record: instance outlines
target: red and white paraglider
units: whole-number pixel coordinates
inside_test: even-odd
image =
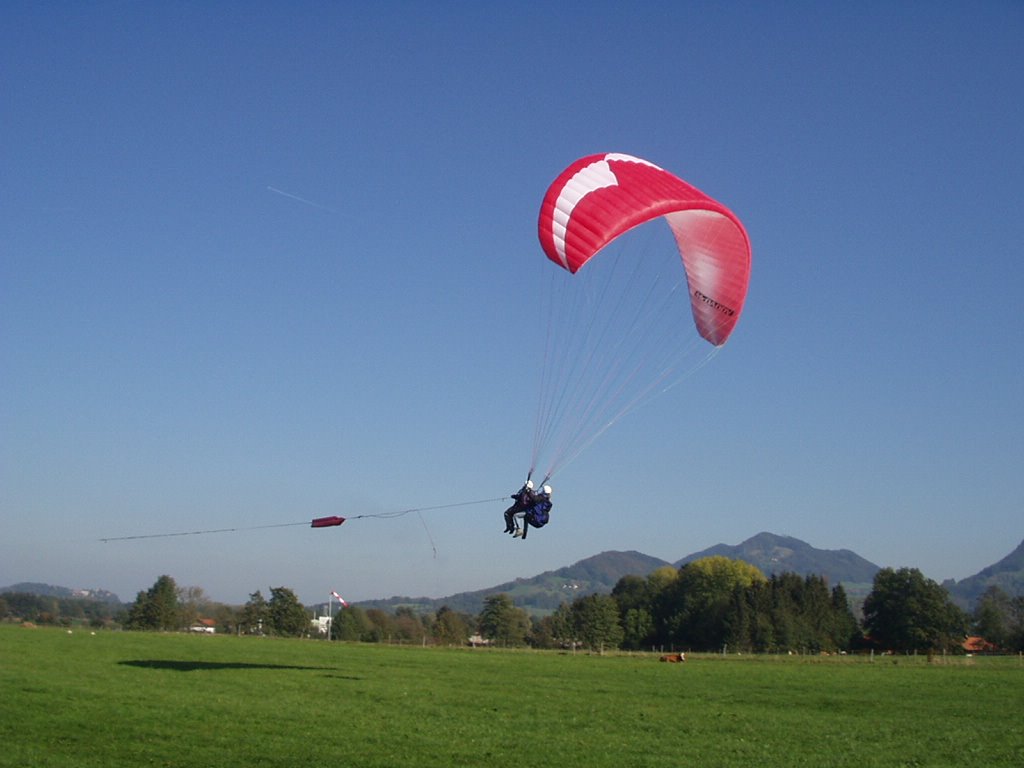
[[[544,501],[550,510],[548,480],[625,414],[683,380],[703,364],[730,338],[743,311],[751,270],[751,244],[741,221],[726,206],[655,164],[627,154],[609,153],[585,156],[570,165],[554,180],[544,196],[538,221],[538,235],[543,252],[558,268],[550,269],[545,344],[532,458],[526,483],[513,499],[529,488],[531,501]],[[397,517],[427,511],[502,501],[501,497],[376,513],[321,516],[308,521],[102,538],[104,542],[171,537],[304,525],[320,529],[340,526],[348,520]],[[646,237],[657,229],[656,221],[665,221],[672,238]],[[543,471],[542,492],[533,493],[532,475]],[[522,506],[528,520],[534,508]],[[506,532],[517,531],[506,519]]]
[[[539,243],[549,259],[574,277],[552,288],[541,395],[530,475],[544,458],[546,479],[579,453],[616,420],[704,363],[709,355],[691,342],[697,338],[717,349],[730,337],[741,315],[747,293],[751,268],[751,244],[741,221],[727,207],[666,170],[646,160],[624,153],[587,155],[568,166],[549,187],[541,205],[538,226]],[[664,220],[674,240],[616,248],[622,242],[651,221]],[[680,308],[686,309],[693,322],[683,323]]]
[[[724,344],[738,320],[747,294],[751,263],[750,243],[743,225],[729,209],[672,174],[647,161],[623,153],[586,156],[569,166],[551,185],[541,207],[538,229],[541,246],[550,259],[574,274],[602,248],[625,231],[662,216],[671,228],[686,272],[695,324],[701,336],[716,346]]]

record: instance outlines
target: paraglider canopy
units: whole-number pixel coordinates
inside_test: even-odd
[[[561,269],[549,269],[551,286],[543,315],[548,317],[530,476],[543,458],[545,482],[621,417],[683,380],[706,363],[731,336],[744,308],[751,268],[751,246],[743,224],[726,206],[654,163],[623,153],[602,153],[579,158],[560,173],[544,194],[538,218],[538,237],[544,254]],[[672,237],[659,224],[665,222]]]
[[[724,344],[738,321],[746,296],[750,273],[751,255],[749,239],[741,222],[728,208],[667,171],[643,159],[618,152],[586,156],[568,166],[550,186],[541,206],[538,229],[541,246],[550,260],[575,274],[602,248],[625,231],[658,217],[664,217],[671,229],[685,267],[693,316],[699,334],[716,347]]]

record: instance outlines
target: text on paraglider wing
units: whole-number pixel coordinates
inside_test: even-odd
[[[695,290],[694,295],[698,300],[711,307],[729,316],[735,315],[735,310],[715,300],[699,291]]]

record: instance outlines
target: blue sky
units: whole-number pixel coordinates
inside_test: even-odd
[[[335,3],[10,3],[6,4],[0,40],[0,586],[25,580],[111,589],[127,600],[165,574],[229,603],[285,585],[310,604],[336,590],[353,600],[401,594],[439,596],[528,576],[607,550],[637,550],[669,560],[766,531],[795,536],[821,548],[849,548],[880,565],[917,567],[934,580],[966,577],[1010,552],[1024,537],[1024,323],[1020,311],[1023,236],[1024,7],[1019,3],[649,3],[624,13],[619,4]],[[537,402],[533,362],[544,342],[535,302],[549,268],[536,239],[537,209],[552,178],[582,154],[622,151],[655,161],[726,204],[743,220],[753,243],[754,268],[746,310],[731,340],[708,367],[618,424],[556,478],[554,521],[523,543],[501,534],[501,502],[350,522],[333,529],[286,528],[106,543],[104,537],[293,523],[329,514],[352,516],[502,497],[519,486],[528,465]]]

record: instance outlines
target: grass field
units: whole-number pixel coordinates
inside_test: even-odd
[[[686,664],[661,664],[652,656],[562,654],[550,652],[419,648],[277,639],[64,630],[0,625],[0,766],[350,766],[355,767],[550,766],[702,766],[857,766],[1024,766],[1024,667],[1018,658],[958,658],[931,664],[924,658],[691,657]]]

